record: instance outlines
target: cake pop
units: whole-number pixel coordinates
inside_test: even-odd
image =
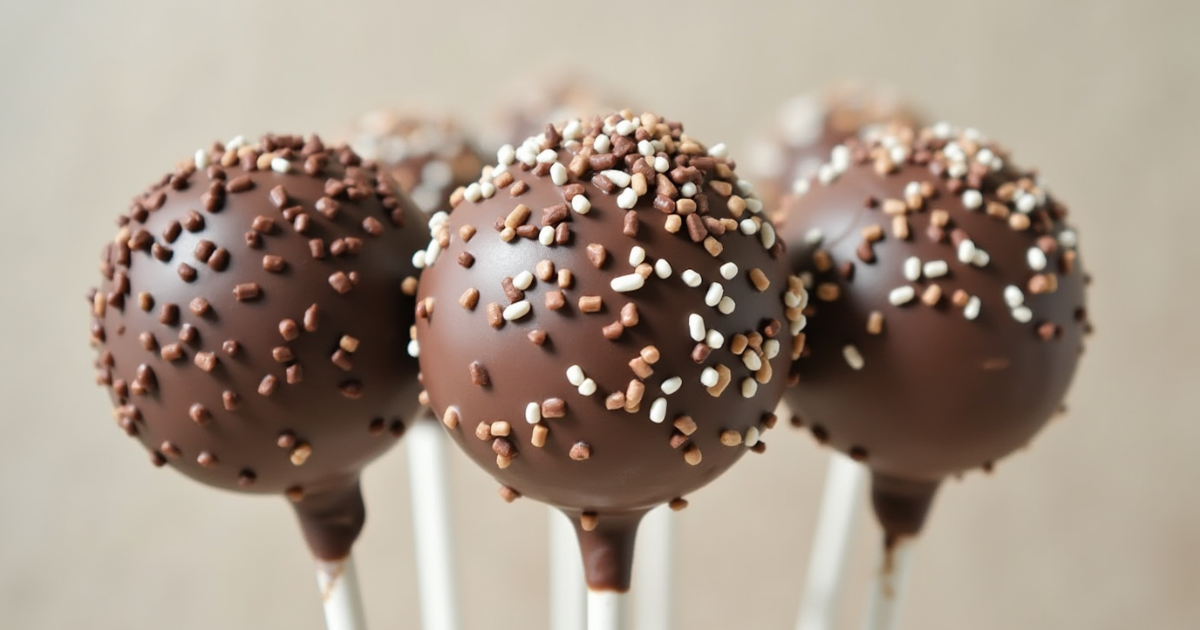
[[[450,118],[401,113],[393,110],[377,110],[360,116],[353,135],[352,147],[362,158],[376,161],[380,169],[394,180],[426,214],[447,209],[451,192],[474,181],[484,165],[484,159],[457,124]]]
[[[834,147],[851,137],[865,138],[893,124],[914,125],[921,117],[890,89],[853,82],[842,82],[815,92],[798,95],[785,102],[780,108],[772,129],[752,145],[752,159],[747,161],[748,172],[755,180],[767,209],[776,212],[790,193],[795,182],[806,180],[825,162]]]
[[[587,581],[592,590],[627,590],[635,527],[646,510],[663,503],[684,507],[683,496],[713,480],[749,449],[762,450],[761,432],[773,425],[793,339],[803,325],[801,282],[787,276],[782,248],[749,182],[738,179],[723,144],[708,148],[684,134],[680,124],[626,110],[619,114],[547,126],[544,133],[498,151],[498,165],[452,197],[452,213],[432,219],[433,239],[417,261],[427,266],[418,299],[416,332],[424,381],[431,406],[466,453],[501,482],[505,499],[526,496],[559,507],[573,519],[582,544]]]
[[[347,147],[326,148],[319,138],[269,135],[252,145],[239,138],[201,150],[135,198],[101,257],[102,284],[92,295],[91,341],[99,349],[98,382],[110,390],[116,422],[146,447],[155,466],[167,465],[204,484],[241,492],[285,494],[293,503],[311,551],[321,560],[345,559],[365,520],[358,471],[394,444],[418,406],[417,364],[406,351],[418,277],[410,256],[425,243],[424,219],[417,208]]]

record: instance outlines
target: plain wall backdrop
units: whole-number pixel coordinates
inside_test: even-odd
[[[707,142],[727,142],[736,158],[787,97],[846,76],[891,83],[933,116],[973,125],[1012,148],[1019,163],[1038,165],[1079,226],[1083,259],[1095,278],[1089,301],[1097,328],[1068,399],[1070,413],[989,476],[974,474],[943,488],[915,566],[905,612],[906,629],[1180,629],[1200,627],[1200,463],[1196,237],[1200,228],[1195,182],[1200,171],[1200,4],[1191,2],[1049,1],[633,2],[202,2],[2,0],[0,9],[0,269],[0,570],[0,628],[101,628],[321,628],[311,564],[284,500],[244,497],[204,488],[171,471],[151,469],[143,450],[112,425],[105,392],[93,385],[84,291],[97,281],[96,256],[130,197],[178,160],[215,139],[267,131],[337,132],[362,111],[388,105],[422,105],[483,123],[491,101],[513,80],[539,67],[573,65],[673,119]],[[764,456],[748,456],[727,475],[696,495],[679,520],[678,628],[791,628],[827,456],[806,435],[782,424]],[[546,516],[540,504],[500,502],[491,479],[455,453],[453,478],[467,627],[503,630],[546,627]],[[369,618],[374,629],[418,627],[405,454],[397,448],[365,473],[369,521],[357,551]],[[842,620],[855,628],[875,555],[875,526],[861,523]]]

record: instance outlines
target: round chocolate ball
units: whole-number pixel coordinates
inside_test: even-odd
[[[205,484],[238,491],[287,494],[295,503],[315,551],[322,557],[342,557],[361,526],[362,508],[357,486],[359,469],[393,445],[418,407],[417,362],[407,352],[418,274],[410,258],[425,242],[425,220],[417,208],[347,147],[327,149],[317,137],[267,136],[254,145],[239,139],[201,151],[135,198],[114,240],[104,247],[101,261],[102,283],[92,296],[92,342],[99,350],[98,381],[110,390],[117,424],[148,448],[155,465],[168,465]],[[331,517],[349,514],[344,523]]]
[[[880,515],[888,526],[901,531],[917,528],[939,479],[975,468],[989,469],[995,461],[1026,444],[1060,407],[1081,353],[1088,324],[1077,234],[1066,222],[1067,210],[1041,184],[1036,173],[1013,165],[1005,151],[973,130],[960,131],[943,124],[926,129],[897,128],[866,143],[851,141],[835,149],[816,177],[801,183],[781,227],[793,271],[810,286],[807,341],[793,366],[794,385],[785,395],[790,406],[817,439],[867,464],[876,476],[876,507],[888,513],[886,494],[925,496],[925,505]]]
[[[748,173],[757,183],[764,202],[770,211],[776,212],[790,193],[795,182],[804,180],[815,174],[820,165],[825,162],[835,146],[852,137],[863,139],[892,125],[915,125],[921,117],[891,89],[854,82],[842,82],[818,91],[792,97],[780,107],[772,129],[752,144],[751,159],[747,161]]]
[[[453,119],[379,109],[361,116],[354,131],[352,147],[362,158],[376,161],[383,172],[394,180],[426,214],[449,208],[449,196],[455,189],[475,181],[484,165],[483,158]]]
[[[456,206],[444,221],[435,220],[417,307],[417,334],[423,378],[432,407],[467,454],[502,483],[505,497],[526,496],[563,508],[584,531],[632,520],[656,505],[675,500],[713,480],[751,448],[763,449],[760,433],[775,423],[773,412],[784,387],[793,336],[801,324],[799,279],[789,279],[781,246],[749,183],[738,178],[722,144],[708,148],[684,134],[680,124],[626,111],[621,114],[555,125],[519,146],[500,149],[500,163],[455,197]],[[591,584],[607,581],[588,570]]]

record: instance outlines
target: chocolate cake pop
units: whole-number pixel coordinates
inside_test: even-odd
[[[750,449],[762,450],[761,432],[773,425],[793,339],[804,323],[798,307],[804,296],[798,278],[788,278],[780,244],[750,184],[738,178],[722,144],[707,148],[684,134],[680,124],[626,110],[619,115],[547,126],[545,133],[499,151],[499,164],[452,198],[455,207],[448,217],[435,217],[416,314],[422,373],[431,405],[466,453],[499,480],[506,500],[523,495],[561,508],[577,524],[590,586],[594,589],[627,589],[634,532],[641,515],[658,504],[685,505],[682,496],[710,482]]]
[[[149,449],[154,465],[168,465],[205,484],[244,492],[285,493],[294,503],[312,551],[323,560],[345,557],[365,517],[357,481],[362,467],[394,444],[418,406],[417,363],[406,351],[418,276],[410,258],[426,241],[425,220],[417,208],[347,147],[327,149],[317,137],[267,136],[254,145],[238,139],[200,151],[133,200],[114,240],[103,248],[101,287],[92,294],[91,342],[99,349],[98,381],[111,391],[116,422]]]
[[[773,212],[778,210],[795,182],[807,179],[826,161],[833,148],[848,138],[855,137],[862,139],[893,124],[914,125],[921,118],[890,89],[853,82],[842,82],[815,92],[799,95],[788,100],[780,108],[772,130],[753,144],[751,158],[747,163],[748,172],[756,181],[765,205]]]
[[[836,148],[814,179],[800,183],[780,232],[788,239],[791,265],[812,286],[808,340],[792,367],[796,385],[785,394],[790,406],[817,439],[865,463],[873,473],[875,508],[889,536],[916,534],[940,479],[974,468],[990,469],[995,461],[1026,444],[1060,406],[1081,354],[1088,323],[1076,232],[1066,224],[1067,209],[1048,193],[1034,172],[1015,167],[1002,149],[973,130],[959,131],[941,124],[927,129],[898,128],[868,143],[849,142]]]
[[[392,178],[426,214],[449,208],[449,196],[455,189],[475,181],[484,165],[484,159],[452,119],[402,113],[389,110],[378,110],[361,116],[354,132],[352,147],[363,159],[375,160],[383,172]]]

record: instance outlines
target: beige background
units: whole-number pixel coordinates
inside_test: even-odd
[[[95,256],[130,196],[180,158],[213,139],[268,130],[333,131],[362,110],[388,104],[424,103],[482,121],[487,103],[514,76],[555,61],[576,63],[653,108],[687,122],[696,137],[730,143],[736,156],[785,96],[845,76],[891,81],[930,113],[977,126],[1016,149],[1019,161],[1039,165],[1080,225],[1086,263],[1097,279],[1090,300],[1098,330],[1069,399],[1071,413],[989,478],[977,475],[944,488],[914,571],[906,628],[1184,629],[1200,627],[1200,449],[1196,253],[1200,127],[1200,3],[1179,2],[809,2],[769,9],[729,2],[481,3],[469,8],[412,2],[278,2],[0,1],[0,260],[0,350],[0,628],[320,628],[310,564],[284,501],[220,494],[148,465],[141,449],[111,425],[105,393],[92,385],[84,292],[97,278]],[[694,499],[680,524],[679,628],[790,628],[826,457],[804,436],[783,428],[771,434],[768,455],[749,458]],[[546,626],[545,515],[540,505],[500,503],[491,480],[456,455],[454,475],[466,619],[470,628],[538,628]],[[366,473],[370,521],[358,550],[370,621],[375,629],[417,626],[405,455],[399,448]],[[873,554],[873,528],[862,523],[843,620],[855,627]]]

